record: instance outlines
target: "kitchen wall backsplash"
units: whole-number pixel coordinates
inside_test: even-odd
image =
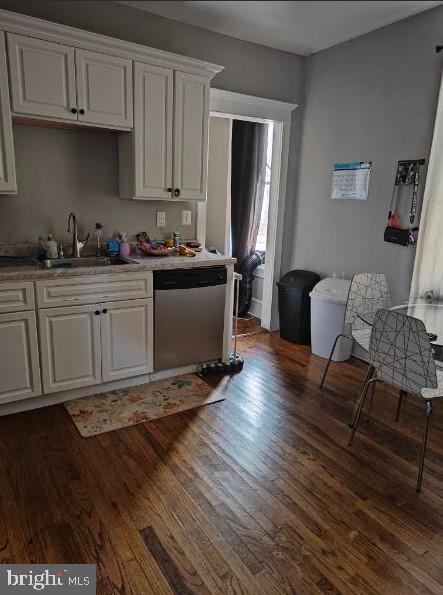
[[[181,202],[176,203],[152,201],[121,200],[118,195],[118,133],[100,130],[82,129],[77,130],[14,124],[14,138],[17,172],[18,195],[0,197],[0,245],[15,242],[36,244],[39,236],[52,234],[56,240],[70,243],[67,228],[68,215],[71,210],[76,213],[79,224],[79,234],[82,239],[89,231],[93,243],[95,222],[103,223],[102,238],[106,240],[119,230],[126,232],[131,241],[138,231],[145,231],[153,238],[170,237],[176,229],[184,239],[193,239],[196,234],[196,207],[193,203]],[[181,226],[182,209],[192,210],[192,226]],[[166,215],[166,227],[156,227],[156,211],[164,211]]]

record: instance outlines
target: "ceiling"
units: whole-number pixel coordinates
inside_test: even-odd
[[[439,1],[271,1],[163,1],[126,0],[119,3],[233,37],[278,49],[306,56],[412,15],[432,8],[443,3]]]

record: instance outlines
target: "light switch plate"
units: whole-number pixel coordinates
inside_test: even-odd
[[[165,227],[166,223],[166,213],[161,211],[157,211],[156,216],[156,223],[157,227]]]
[[[190,210],[182,210],[182,224],[183,226],[187,226],[192,224],[192,211]]]

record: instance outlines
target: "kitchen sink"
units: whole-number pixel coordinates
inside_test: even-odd
[[[24,257],[4,256],[0,256],[0,268],[8,268],[20,266],[38,266],[38,261],[30,257]]]
[[[47,269],[54,268],[67,268],[88,267],[103,266],[120,265],[131,264],[130,260],[116,256],[92,256],[88,257],[66,258],[47,259],[42,261],[40,266]]]

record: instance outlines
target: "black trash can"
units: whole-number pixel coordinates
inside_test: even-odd
[[[283,339],[300,344],[310,344],[310,299],[309,294],[317,283],[320,281],[320,276],[313,272],[302,270],[292,270],[283,276],[278,283],[278,295],[280,330],[280,335]]]

